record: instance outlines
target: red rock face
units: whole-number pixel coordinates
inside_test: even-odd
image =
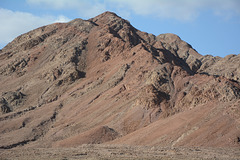
[[[240,92],[239,55],[234,55],[223,58],[201,55],[188,44],[173,34],[163,34],[156,36],[137,30],[127,21],[110,12],[106,12],[96,17],[88,20],[76,19],[68,23],[59,23],[41,27],[18,37],[0,51],[0,76],[1,84],[0,91],[1,95],[0,104],[1,108],[0,125],[0,148],[29,147],[69,147],[84,144],[97,143],[127,144],[134,145],[189,146],[228,147],[239,146],[240,131],[239,127],[240,123],[239,110]]]

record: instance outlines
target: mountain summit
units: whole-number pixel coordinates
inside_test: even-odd
[[[130,22],[110,12],[106,12],[88,20],[76,19],[66,23],[56,23],[41,27],[19,36],[0,51],[0,78],[1,82],[0,93],[0,149],[8,149],[19,147],[35,147],[39,148],[58,147],[73,147],[85,144],[119,144],[175,147],[179,146],[230,147],[240,147],[240,141],[240,55],[229,55],[224,58],[209,56],[203,56],[178,36],[171,33],[155,35],[140,31],[133,27]]]

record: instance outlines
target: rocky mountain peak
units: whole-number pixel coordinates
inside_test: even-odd
[[[89,19],[89,21],[91,21],[99,25],[112,25],[118,23],[122,23],[127,22],[127,21],[123,19],[114,13],[112,12],[106,11],[108,12],[105,12],[93,18]]]

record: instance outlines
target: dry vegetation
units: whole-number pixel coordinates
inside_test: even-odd
[[[17,148],[10,150],[1,150],[0,153],[1,160],[10,160],[14,159],[23,160],[31,159],[38,160],[49,160],[47,159],[56,160],[73,160],[77,159],[96,160],[126,159],[131,160],[140,160],[138,159],[147,160],[157,159],[168,160],[177,160],[181,159],[185,160],[216,159],[232,160],[236,160],[240,158],[240,152],[238,148],[203,148],[195,147],[191,148],[181,147],[176,148],[158,147],[137,146],[115,145],[84,145],[74,148],[53,148],[49,149],[45,148],[29,148],[23,149]]]

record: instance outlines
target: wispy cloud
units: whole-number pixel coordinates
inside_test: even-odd
[[[53,16],[41,16],[43,17],[33,15],[33,14],[25,12],[16,12],[6,9],[0,8],[0,17],[1,21],[0,30],[0,46],[2,47],[19,35],[41,26],[56,22],[65,22],[71,20],[66,17],[62,16],[55,17]]]
[[[28,4],[46,8],[51,9],[62,10],[60,9],[69,10],[73,10],[83,17],[87,17],[87,18],[95,16],[105,11],[106,9],[111,10],[115,10],[120,13],[124,13],[124,15],[130,15],[132,12],[139,15],[149,16],[155,16],[160,18],[169,19],[176,19],[182,21],[189,21],[193,20],[198,17],[202,10],[206,10],[206,9],[210,10],[217,15],[225,17],[227,15],[233,15],[240,14],[240,0],[26,0]]]
[[[224,17],[226,14],[231,15],[236,15],[236,14],[240,15],[240,1],[238,0],[149,0],[145,1],[133,0],[104,0],[109,4],[116,4],[114,5],[117,9],[121,8],[126,11],[127,10],[130,12],[134,12],[135,14],[149,16],[149,15],[167,19],[176,19],[182,21],[186,21],[193,20],[198,17],[199,14],[204,10],[210,10],[214,13],[216,14]]]
[[[61,23],[68,22],[72,19],[69,19],[69,18],[62,15],[61,15],[57,17],[52,18],[56,20],[52,21],[55,23],[57,22]]]
[[[105,11],[106,9],[106,7],[104,3],[97,0],[26,0],[28,4],[37,6],[44,7],[49,9],[62,10],[73,10],[78,12],[78,14],[84,17],[88,17],[87,18],[95,16]],[[76,16],[78,16],[77,14]]]

